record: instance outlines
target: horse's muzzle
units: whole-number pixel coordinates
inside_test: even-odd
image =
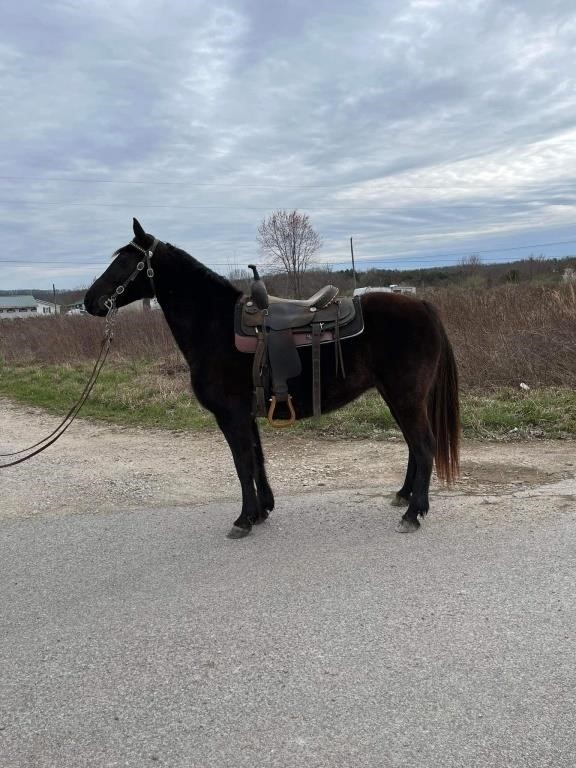
[[[87,294],[84,300],[84,305],[88,313],[95,316],[103,316],[107,314],[108,310],[106,304],[107,296],[93,297]]]

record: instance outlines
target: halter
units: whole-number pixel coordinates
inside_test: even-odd
[[[160,241],[154,238],[152,245],[149,249],[143,248],[133,241],[128,244],[132,246],[145,255],[145,260],[139,261],[134,270],[129,276],[121,285],[117,286],[114,292],[109,298],[104,301],[104,305],[110,313],[115,306],[117,297],[124,293],[126,286],[135,279],[142,270],[146,267],[146,274],[150,281],[154,296],[156,296],[156,291],[154,281],[154,271],[151,265],[151,260]]]

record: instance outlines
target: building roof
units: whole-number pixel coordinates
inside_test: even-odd
[[[14,296],[6,296],[0,297],[0,308],[21,308],[36,307],[38,303],[36,299],[31,295],[16,295]]]
[[[56,306],[51,302],[37,299],[31,295],[13,295],[11,296],[0,296],[0,309],[13,308],[19,308],[24,309],[39,306],[37,305],[50,306]]]

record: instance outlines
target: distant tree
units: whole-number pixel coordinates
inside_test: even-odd
[[[290,212],[283,210],[278,210],[263,221],[258,230],[257,241],[261,252],[270,265],[274,265],[286,273],[293,294],[296,298],[300,298],[302,294],[302,277],[310,265],[314,255],[322,247],[322,240],[318,233],[314,230],[307,215],[294,210]]]
[[[244,269],[237,266],[232,266],[228,268],[228,278],[236,287],[245,292],[247,292],[249,288],[251,280],[250,277],[251,273]]]
[[[468,256],[464,257],[461,261],[461,266],[465,267],[468,274],[472,275],[477,273],[482,265],[482,259],[478,253],[473,253]]]

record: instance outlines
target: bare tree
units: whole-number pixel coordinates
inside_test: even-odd
[[[478,273],[482,265],[482,260],[480,254],[476,253],[471,253],[471,254],[461,259],[460,265],[465,268],[467,273],[470,275],[474,275]]]
[[[258,230],[257,239],[261,252],[267,259],[269,263],[278,266],[287,274],[293,294],[296,298],[300,298],[302,294],[302,278],[314,255],[322,245],[321,238],[311,225],[308,215],[294,211],[277,210],[273,214],[263,221]]]
[[[249,289],[251,281],[251,273],[246,270],[235,265],[236,266],[228,266],[227,273],[228,280],[234,284],[238,288],[244,292],[247,293]]]

